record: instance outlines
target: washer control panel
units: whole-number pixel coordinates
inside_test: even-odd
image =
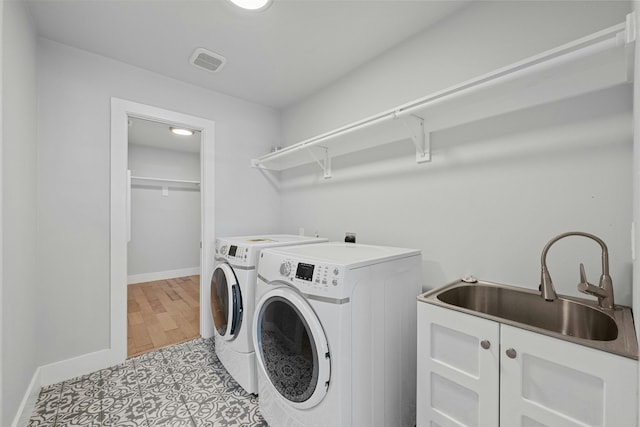
[[[281,277],[291,283],[295,283],[304,293],[311,289],[322,290],[328,290],[337,288],[342,285],[344,274],[343,270],[338,266],[326,264],[314,264],[303,262],[298,262],[287,259],[282,261],[279,267],[279,272]]]

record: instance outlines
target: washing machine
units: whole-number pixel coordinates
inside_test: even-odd
[[[212,317],[215,331],[215,350],[219,359],[230,374],[243,389],[249,393],[257,394],[257,385],[255,355],[251,334],[251,329],[255,299],[256,272],[260,251],[265,248],[292,245],[326,242],[326,238],[312,237],[282,234],[284,235],[264,235],[218,238],[215,245],[215,265],[211,280],[210,296]]]
[[[421,291],[421,254],[418,250],[347,243],[327,242],[312,245],[267,249],[261,251],[256,292],[256,304],[252,331],[257,363],[260,412],[270,426],[303,426],[307,427],[346,426],[415,426],[416,376],[416,297]]]

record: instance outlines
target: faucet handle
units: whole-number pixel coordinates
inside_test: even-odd
[[[580,263],[580,283],[588,283],[583,263]]]
[[[578,290],[583,293],[589,295],[600,296],[602,290],[598,287],[588,282],[583,264],[581,262],[580,267],[580,282],[577,286]]]
[[[578,285],[577,286],[579,291],[586,294],[591,294],[593,293],[589,291],[595,287],[593,285],[588,282],[585,271],[584,264],[580,262],[580,281]]]

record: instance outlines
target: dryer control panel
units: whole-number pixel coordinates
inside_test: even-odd
[[[248,260],[249,252],[249,248],[244,246],[238,245],[217,241],[216,244],[215,255],[216,259],[223,259],[233,265],[243,265],[250,261]]]

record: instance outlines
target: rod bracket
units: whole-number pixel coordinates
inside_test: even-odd
[[[631,44],[636,41],[637,33],[637,26],[636,17],[635,13],[630,13],[626,15],[625,28],[625,44]]]
[[[424,119],[415,115],[410,115],[402,116],[396,115],[396,117],[400,119],[408,130],[411,138],[416,148],[416,163],[425,163],[431,161],[431,152],[430,133],[425,132],[424,123]]]
[[[317,146],[315,147],[322,149],[324,153],[323,159],[321,160],[314,154],[311,148],[314,147],[308,147],[307,150],[310,155],[323,171],[323,178],[328,179],[332,177],[331,164],[331,158],[329,154],[329,147]]]
[[[634,79],[635,55],[635,46],[637,35],[637,27],[636,16],[633,12],[626,15],[624,38],[626,58],[626,65],[627,81],[632,82]]]

